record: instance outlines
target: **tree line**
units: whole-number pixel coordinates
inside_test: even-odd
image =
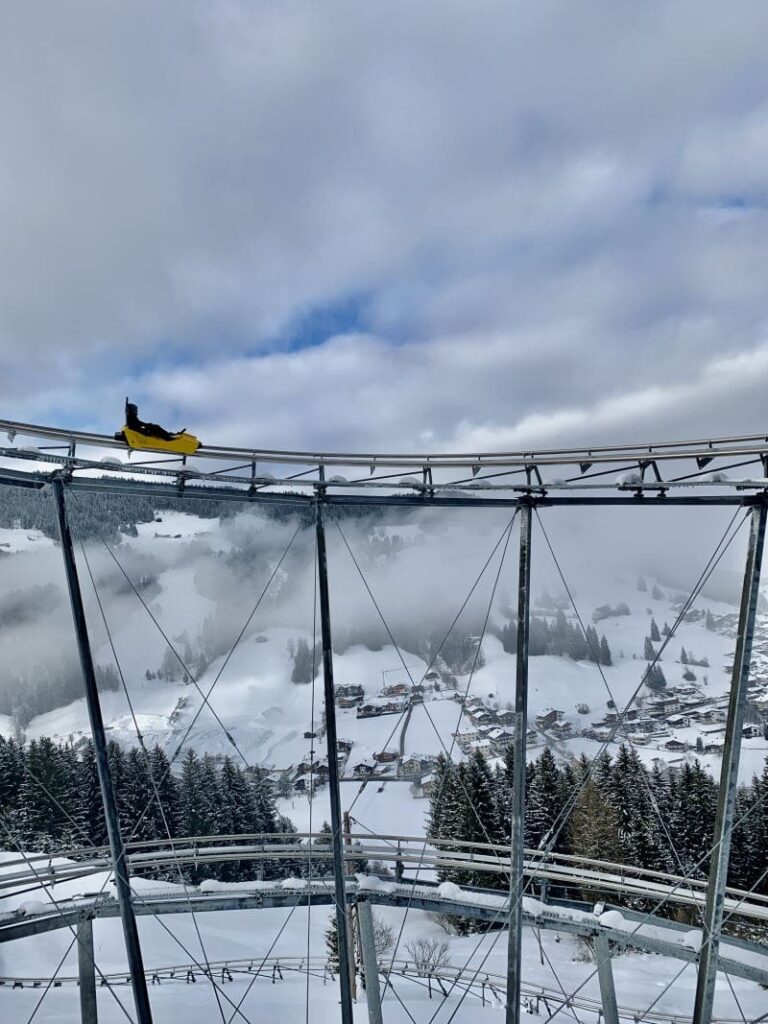
[[[594,627],[590,625],[583,632],[579,624],[569,622],[563,610],[559,609],[551,623],[547,617],[532,616],[530,620],[529,635],[529,656],[549,655],[567,656],[576,661],[590,661],[607,666],[612,665],[612,656],[606,636],[598,634]],[[518,625],[516,619],[512,618],[502,627],[500,637],[503,648],[507,653],[516,653]]]
[[[622,744],[615,757],[603,752],[593,763],[583,756],[576,765],[559,765],[548,747],[526,767],[527,806],[524,839],[526,848],[548,848],[554,838],[553,851],[706,879],[709,869],[708,850],[712,843],[719,786],[697,760],[681,766],[647,769],[634,749]],[[492,770],[482,752],[475,752],[468,761],[457,765],[440,756],[429,810],[428,833],[431,838],[505,844],[509,842],[512,783],[512,749],[508,750],[502,765]],[[768,757],[762,773],[738,789],[728,884],[768,895],[768,815]],[[507,887],[506,878],[468,868],[444,870],[440,879],[467,885]],[[585,778],[577,800],[572,804],[572,794]]]
[[[272,785],[263,769],[241,767],[228,757],[218,759],[189,750],[180,759],[178,771],[172,771],[167,755],[157,744],[146,752],[137,747],[125,749],[113,741],[109,743],[109,758],[123,837],[150,842],[185,836],[211,837],[253,833],[294,833],[292,822],[277,812]],[[45,852],[107,845],[107,834],[93,744],[89,741],[78,748],[69,743],[62,744],[45,737],[21,744],[0,737],[0,847]],[[237,881],[257,877],[258,863],[245,861],[183,868],[187,880],[196,882],[203,878]],[[295,865],[265,861],[263,877],[280,877],[294,872]],[[172,881],[178,881],[177,869],[168,867],[159,874]]]

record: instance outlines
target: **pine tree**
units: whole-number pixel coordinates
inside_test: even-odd
[[[644,643],[644,651],[643,656],[646,661],[653,661],[655,658],[655,650],[653,647],[650,637],[646,636]]]
[[[654,618],[652,616],[650,624],[650,640],[654,642],[660,642],[661,638],[658,626]]]
[[[466,768],[465,781],[466,790],[462,839],[467,842],[486,843],[493,843],[502,841],[502,832],[497,813],[497,806],[494,796],[493,778],[484,755],[479,751],[474,751]],[[468,884],[480,885],[489,884],[480,873],[476,872],[471,874]]]
[[[293,667],[291,675],[291,681],[295,683],[307,684],[312,682],[313,674],[313,657],[312,652],[308,643],[305,639],[301,638],[297,641],[295,653],[293,659]]]
[[[689,657],[684,646],[681,649],[680,661],[682,665],[688,665],[689,661]]]
[[[605,666],[612,666],[612,655],[605,635],[603,634],[600,640],[600,663]]]
[[[597,663],[601,663],[601,652],[600,641],[596,629],[592,626],[587,626],[586,631],[586,643],[588,651],[588,659]]]
[[[658,585],[654,584],[651,593],[652,599],[658,601],[663,600],[665,595],[661,589]]]
[[[639,592],[646,593],[647,591],[647,586],[646,582],[643,577],[638,577],[637,584],[637,589]]]
[[[338,969],[340,962],[339,946],[338,923],[335,912],[330,918],[328,927],[325,933],[326,949],[328,964],[333,969]]]
[[[125,761],[124,786],[124,818],[120,817],[123,832],[134,835],[134,839],[147,841],[158,838],[155,816],[157,812],[155,797],[149,775],[146,757],[140,749],[133,746],[128,752]]]
[[[536,848],[551,841],[551,834],[562,807],[560,779],[555,758],[550,749],[546,747],[535,763],[534,774],[531,782],[526,812],[525,831],[525,846]],[[559,852],[562,848],[562,838],[554,845],[554,850]]]
[[[97,846],[103,846],[107,844],[108,838],[100,785],[97,768],[95,750],[93,744],[89,739],[82,751],[80,767],[80,798],[85,831],[92,843]]]
[[[571,841],[573,853],[585,858],[609,861],[619,861],[622,853],[619,837],[619,820],[612,802],[607,801],[604,793],[596,781],[590,778],[582,788],[573,810],[571,822]],[[590,899],[592,895],[585,895],[585,899]]]
[[[717,796],[715,783],[697,760],[691,765],[685,764],[679,772],[675,813],[670,829],[671,834],[675,837],[676,845],[684,872],[699,878],[706,878],[709,870],[708,860],[698,863],[710,846],[714,829]]]

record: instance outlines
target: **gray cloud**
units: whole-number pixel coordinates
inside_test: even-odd
[[[765,379],[765,172],[768,9],[754,1],[739,13],[693,4],[448,2],[360,4],[295,2],[97,5],[83,1],[13,9],[0,36],[0,111],[4,154],[0,182],[0,397],[5,415],[110,426],[127,389],[150,403],[153,420],[178,416],[211,440],[303,447],[486,446],[545,443],[564,437],[713,433],[762,428]],[[354,294],[365,294],[368,332],[336,337],[311,350],[291,351],[289,326],[315,308]]]

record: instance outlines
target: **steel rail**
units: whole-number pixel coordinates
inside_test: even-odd
[[[571,888],[617,893],[632,897],[654,899],[662,896],[681,905],[700,907],[706,901],[706,880],[695,880],[664,873],[622,868],[621,873],[599,869],[613,865],[570,857],[576,863],[560,862],[557,857],[548,862],[536,859],[534,851],[527,851],[534,856],[524,862],[524,874],[533,879],[545,880]],[[474,849],[454,852],[449,857],[438,851],[423,852],[423,840],[411,839],[420,847],[411,849],[404,845],[394,849],[386,840],[379,843],[363,842],[354,836],[355,846],[344,848],[344,859],[348,865],[363,861],[381,861],[409,866],[421,865],[432,870],[468,869],[502,876],[509,872],[509,850],[503,859]],[[133,852],[128,855],[129,870],[162,868],[175,865],[186,865],[293,860],[309,856],[309,847],[295,844],[270,845],[260,843],[231,846],[212,845],[207,848],[202,844],[162,851]],[[97,859],[52,867],[46,871],[4,873],[0,878],[0,887],[9,889],[42,879],[51,884],[80,880],[111,869],[111,859],[106,855]],[[740,917],[768,921],[768,897],[729,887],[725,904],[726,910],[735,910]],[[312,857],[330,859],[332,853],[327,843],[313,842]],[[491,844],[474,844],[489,849]],[[598,869],[590,868],[586,864],[599,865]]]
[[[604,936],[615,947],[638,949],[692,962],[699,958],[697,930],[670,920],[641,914],[621,907],[571,901],[561,904],[525,898],[524,925],[590,937]],[[331,906],[335,899],[329,884],[297,879],[289,889],[284,883],[245,883],[203,892],[188,887],[183,891],[156,892],[136,904],[137,916],[188,914],[191,901],[196,913],[306,906],[315,903]],[[504,892],[484,890],[455,890],[445,893],[438,886],[401,884],[376,879],[374,885],[348,880],[346,897],[351,903],[361,897],[373,903],[402,909],[408,902],[417,909],[494,922],[509,900]],[[77,897],[1,916],[0,931],[5,932],[7,941],[49,932],[86,919],[115,918],[119,912],[115,898],[100,896],[95,898]],[[729,936],[722,941],[720,967],[731,975],[768,985],[768,948],[754,942]]]
[[[186,458],[241,460],[286,464],[378,467],[449,468],[466,468],[504,466],[565,465],[583,462],[602,463],[623,460],[646,462],[675,459],[708,459],[749,455],[768,455],[768,434],[745,434],[718,438],[571,447],[514,450],[498,452],[431,453],[349,452],[250,448],[216,445],[202,445],[194,455]],[[0,430],[14,436],[34,437],[76,446],[80,445],[130,451],[124,441],[109,435],[0,419]],[[145,449],[166,456],[169,452],[158,449]]]

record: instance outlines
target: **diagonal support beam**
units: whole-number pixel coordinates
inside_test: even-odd
[[[512,789],[509,902],[506,1024],[520,1024],[521,971],[522,951],[524,830],[526,795],[526,751],[531,565],[531,529],[532,511],[530,503],[520,505],[519,578],[517,615],[518,619]]]
[[[83,602],[70,530],[67,518],[63,481],[57,477],[52,484],[67,585],[75,628],[79,657],[85,688],[85,693],[108,836],[136,1011],[139,1024],[152,1024],[152,1017],[136,920],[132,901],[128,867],[120,829],[116,800],[108,757],[106,738]]]
[[[712,1018],[722,921],[734,816],[743,727],[766,527],[766,503],[752,508],[748,549],[741,600],[723,756],[706,905],[703,917],[702,946],[699,962],[693,1024],[710,1024]]]
[[[342,1024],[353,1024],[350,947],[346,909],[346,893],[344,871],[342,821],[338,766],[338,753],[336,723],[331,622],[326,542],[323,512],[323,500],[319,495],[316,507],[316,524],[319,602],[320,610],[324,681],[324,698],[332,836],[331,840],[333,861],[339,960],[339,976]]]

